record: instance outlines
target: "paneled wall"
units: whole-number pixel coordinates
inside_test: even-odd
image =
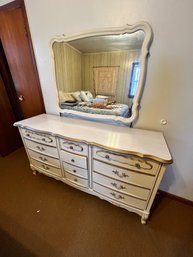
[[[116,96],[115,100],[120,103],[131,105],[131,101],[128,97],[129,86],[130,82],[131,70],[133,61],[138,61],[140,52],[139,50],[110,52],[96,53],[83,54],[74,48],[69,45],[65,43],[61,43],[56,42],[53,46],[55,65],[56,80],[57,84],[58,91],[68,92],[72,92],[80,90],[90,90],[95,96],[95,89],[93,73],[93,67],[110,66],[118,66],[119,68],[118,78],[117,85]]]
[[[53,45],[54,58],[55,64],[55,68],[56,80],[58,91],[69,92],[74,92],[80,90],[82,90],[81,67],[81,53],[69,45],[65,43],[57,42],[56,41]]]
[[[94,93],[94,84],[93,71],[93,67],[110,66],[119,66],[119,72],[117,85],[116,96],[116,101],[120,103],[122,103],[129,104],[129,100],[128,95],[130,80],[132,64],[132,62],[139,59],[139,54],[140,52],[136,50],[131,50],[133,51],[125,51],[107,52],[101,53],[85,54],[83,55],[84,57],[82,61],[83,63],[83,67],[82,71],[83,75],[82,77],[84,90],[88,90]]]

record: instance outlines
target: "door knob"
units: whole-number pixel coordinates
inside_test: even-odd
[[[24,101],[24,97],[25,96],[21,95],[18,97],[19,101]]]

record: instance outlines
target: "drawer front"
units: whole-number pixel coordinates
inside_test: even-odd
[[[25,141],[27,148],[28,148],[39,153],[40,153],[51,156],[58,158],[59,158],[58,156],[58,152],[56,148],[54,147],[49,146],[40,144],[29,140],[25,140]]]
[[[85,169],[87,169],[87,158],[85,157],[70,153],[67,152],[62,150],[61,152],[61,156],[62,160],[63,161],[68,163],[79,167]]]
[[[23,137],[37,142],[42,143],[47,145],[56,146],[56,141],[55,137],[52,136],[48,134],[46,134],[39,132],[34,131],[27,129],[21,129],[21,130]]]
[[[42,154],[38,153],[28,149],[29,150],[27,150],[31,158],[35,159],[41,162],[45,163],[49,165],[49,164],[57,167],[60,168],[60,164],[59,160],[52,157],[46,156]]]
[[[142,210],[144,209],[146,205],[146,201],[139,199],[123,194],[119,192],[117,192],[108,188],[104,187],[101,185],[94,183],[93,184],[93,190],[107,197],[117,201],[117,202],[121,202],[127,205],[135,207]]]
[[[150,160],[142,159],[144,158],[135,157],[131,155],[121,155],[114,152],[107,151],[100,148],[94,147],[93,148],[93,156],[94,158],[102,161],[105,162],[125,168],[141,172],[153,175],[157,175],[156,174],[159,168],[159,163]]]
[[[107,187],[123,193],[129,194],[144,200],[147,200],[149,195],[150,190],[142,188],[121,182],[104,176],[94,172],[93,175],[93,182],[94,182],[98,183]]]
[[[88,155],[88,145],[87,145],[83,143],[75,142],[67,140],[60,138],[59,139],[60,149],[68,151],[72,153],[83,155]]]
[[[69,164],[65,162],[63,162],[63,164],[64,170],[75,175],[77,175],[87,179],[88,177],[88,171],[79,167],[74,166]]]
[[[55,175],[56,176],[60,176],[60,177],[62,176],[61,169],[48,165],[33,159],[31,159],[31,162],[34,166],[43,171],[46,173]]]
[[[152,186],[155,180],[155,178],[154,176],[150,176],[145,174],[141,174],[136,172],[124,169],[107,164],[94,160],[93,163],[93,170],[103,175],[105,175],[117,180],[117,179],[124,182],[129,183],[147,188],[151,189]]]
[[[83,187],[88,187],[88,180],[75,176],[67,172],[65,172],[65,175],[66,179],[73,183]]]

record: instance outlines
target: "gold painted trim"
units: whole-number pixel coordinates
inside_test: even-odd
[[[76,139],[68,137],[63,136],[59,134],[51,133],[53,132],[48,132],[41,130],[29,128],[28,126],[22,125],[16,124],[18,125],[13,125],[15,126],[23,128],[26,128],[31,130],[40,132],[49,134],[56,137],[63,138],[67,140],[73,141],[75,142],[84,143],[88,145],[99,147],[110,151],[124,154],[133,155],[141,158],[145,158],[156,161],[157,162],[164,164],[171,164],[173,163],[173,159],[172,158],[169,160],[154,156],[155,155],[143,154],[138,152],[122,150],[120,149],[109,147],[93,142],[88,142],[84,140]]]

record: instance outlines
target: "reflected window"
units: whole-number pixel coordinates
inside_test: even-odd
[[[129,93],[128,97],[130,98],[134,98],[137,88],[139,80],[140,68],[140,63],[138,62],[134,62],[132,65],[131,78],[130,82]]]

